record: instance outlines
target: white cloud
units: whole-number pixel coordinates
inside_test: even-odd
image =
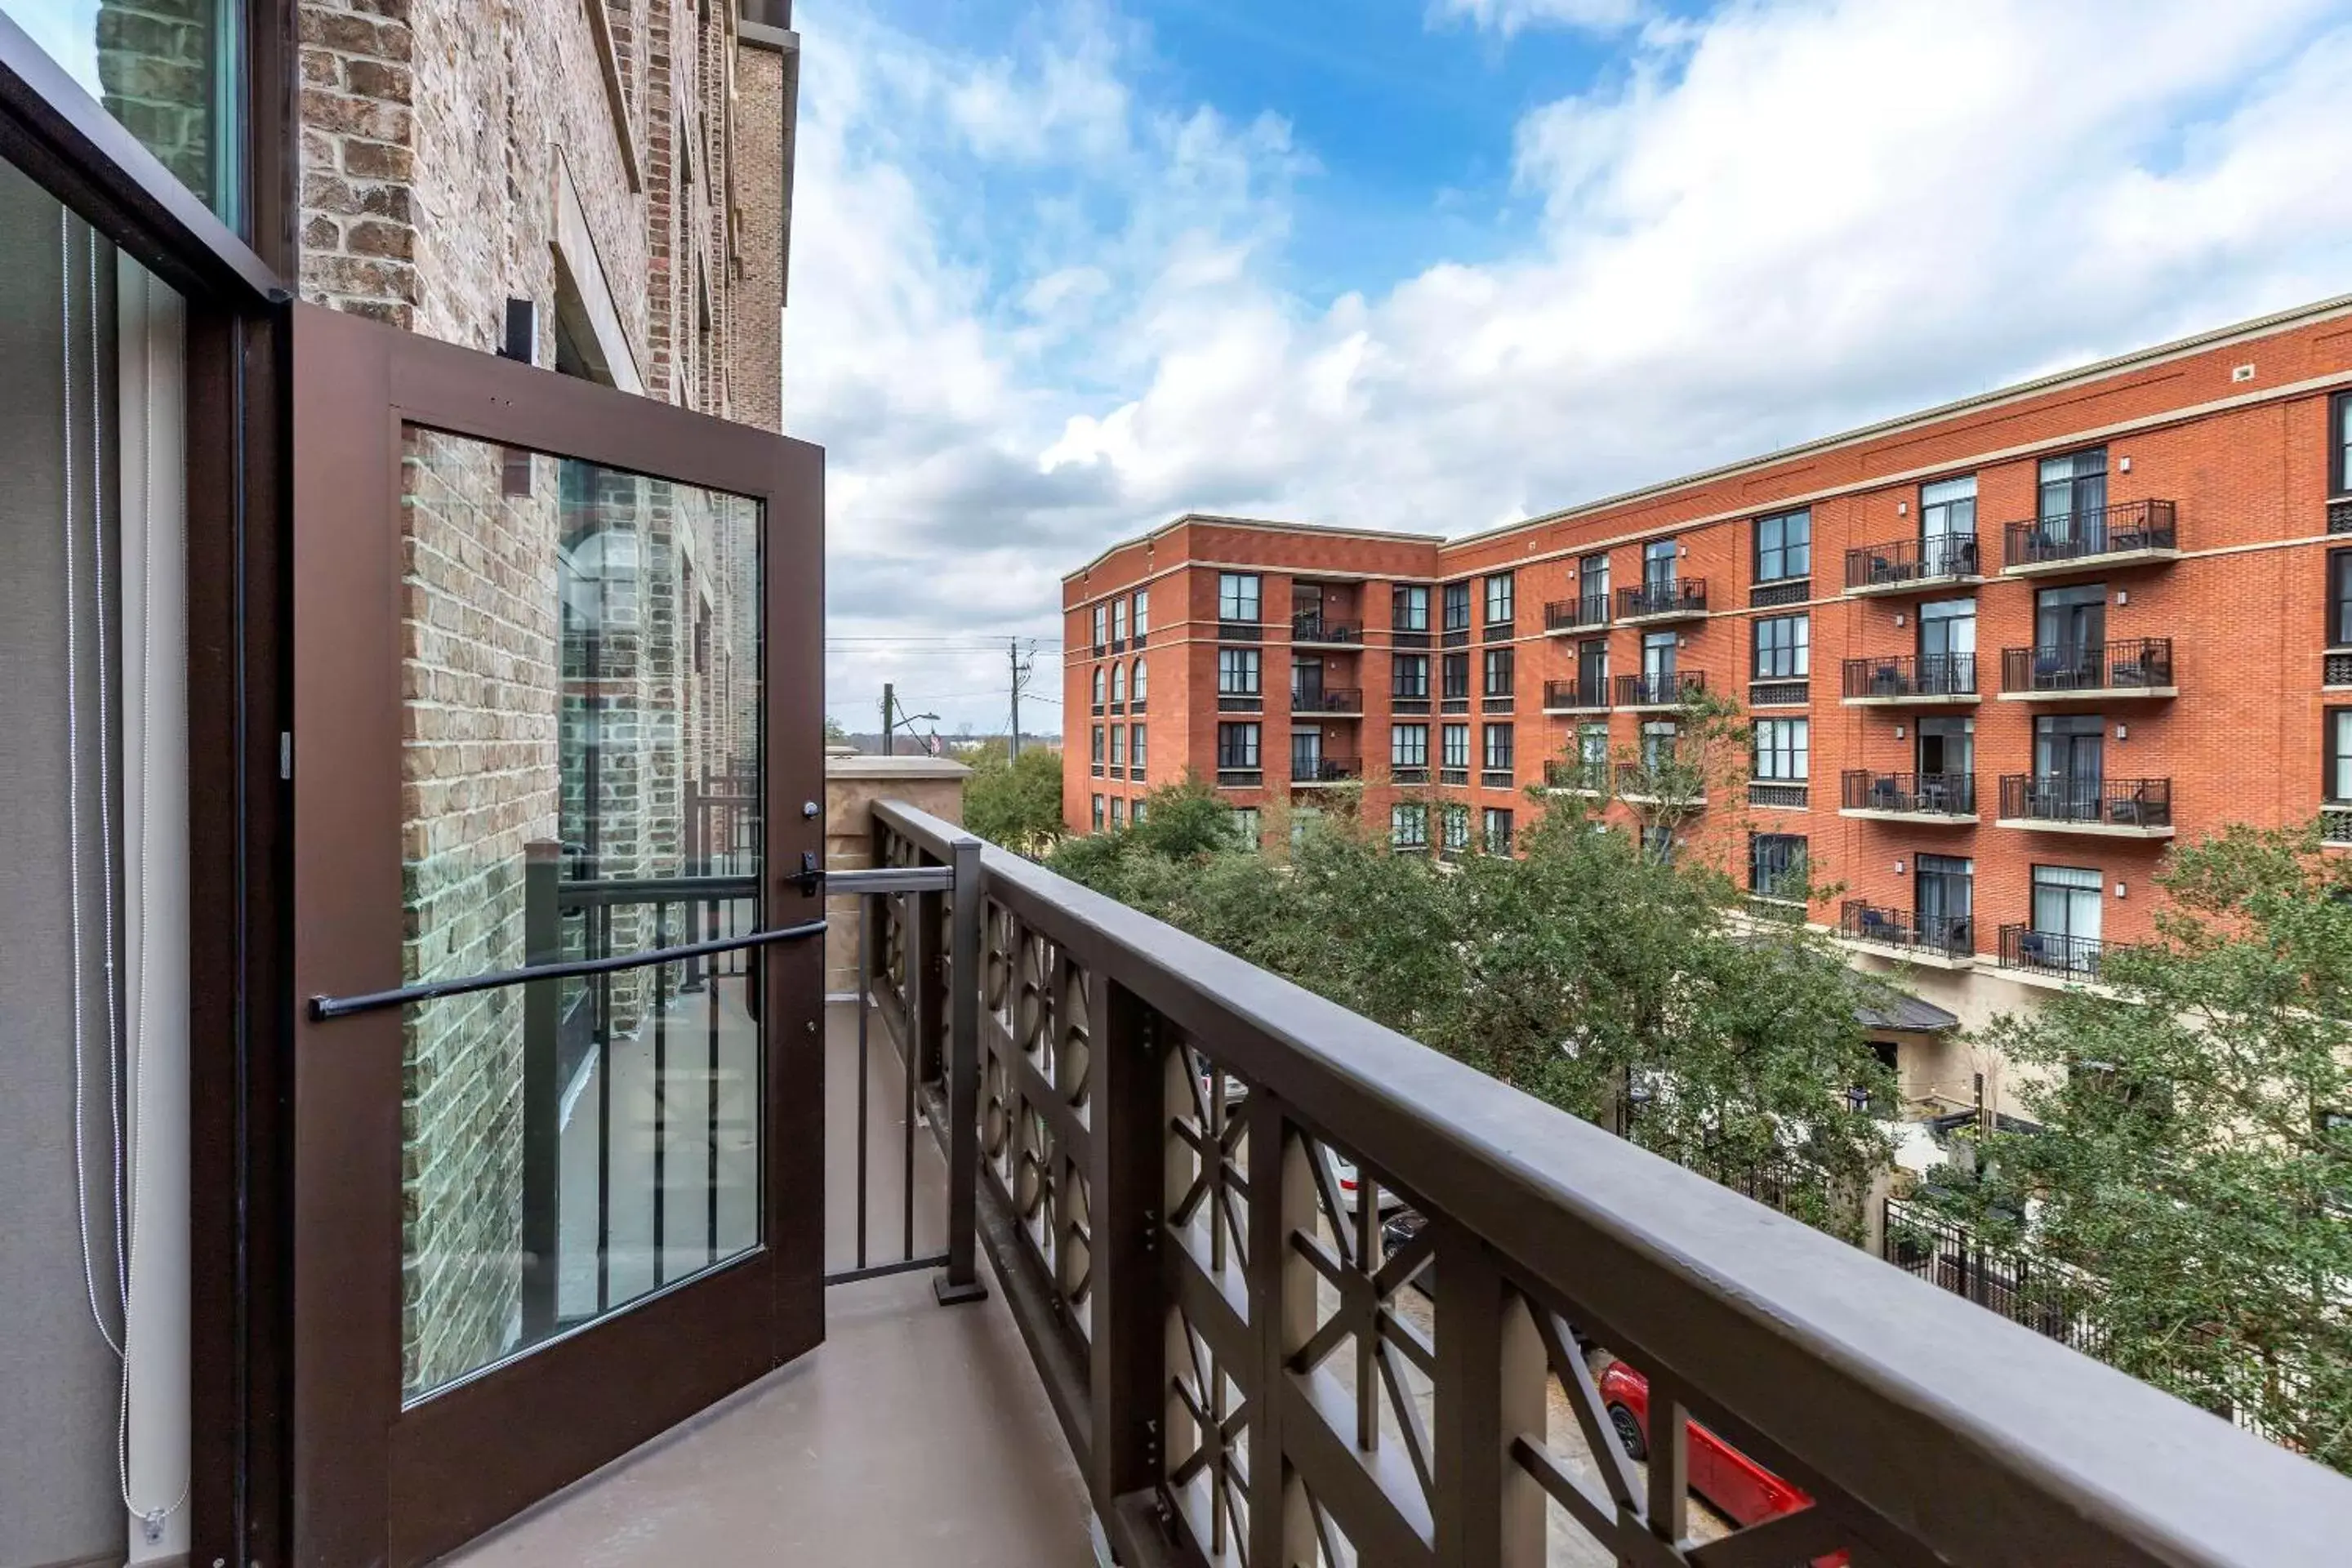
[[[1647,10],[1644,0],[1433,0],[1429,13],[1432,24],[1465,21],[1482,30],[1496,31],[1507,37],[1529,27],[1549,26],[1611,31],[1629,26]]]
[[[810,4],[787,384],[794,428],[829,446],[836,632],[1058,632],[1058,578],[1110,541],[1196,507],[1451,533],[1488,525],[2347,288],[2352,241],[2352,26],[2329,0],[1986,0],[1960,10],[1903,0],[1749,0],[1706,20],[1643,31],[1604,86],[1528,112],[1512,150],[1519,195],[1540,218],[1519,251],[1480,265],[1430,264],[1364,295],[1307,296],[1288,270],[1292,191],[1316,166],[1278,118],[1242,123],[1143,91],[1150,66],[1099,13],[1078,11],[1050,44],[967,61]],[[988,689],[1002,658],[899,669],[942,690]],[[878,665],[836,662],[836,711],[864,710]],[[986,726],[1003,708],[974,701],[964,715]]]

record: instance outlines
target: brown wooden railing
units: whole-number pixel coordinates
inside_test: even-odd
[[[2310,1565],[2339,1563],[2352,1483],[1230,955],[990,846],[971,892],[978,940],[927,945],[955,955],[928,985],[951,1037],[930,1053],[971,1065],[971,1092],[933,1090],[933,1124],[952,1148],[975,1123],[977,1231],[1119,1562],[1536,1568],[1551,1546],[1661,1568],[1820,1561],[1843,1552],[1853,1564]],[[1811,1504],[1698,1544],[1689,1502],[1700,1476],[1685,1417],[1802,1489]],[[959,830],[888,802],[874,810],[890,863],[945,858]],[[1638,1469],[1615,1429],[1626,1374],[1600,1372],[1601,1348],[1643,1376],[1652,1440]]]

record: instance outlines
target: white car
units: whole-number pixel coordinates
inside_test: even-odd
[[[1329,1163],[1343,1210],[1351,1216],[1357,1213],[1362,1179],[1356,1163],[1327,1149],[1323,1152]],[[1403,1198],[1394,1191],[1382,1187],[1377,1192],[1376,1213],[1383,1216],[1402,1211],[1407,1206]]]

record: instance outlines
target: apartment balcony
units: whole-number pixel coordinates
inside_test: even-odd
[[[1843,773],[1840,816],[1858,819],[1948,825],[1969,825],[1979,822],[1975,776],[1968,773],[1877,773],[1866,770],[1850,770]]]
[[[1293,691],[1291,706],[1294,717],[1346,719],[1361,717],[1365,693],[1359,688],[1308,688]]]
[[[1570,714],[1587,712],[1606,711],[1610,706],[1606,678],[1565,680],[1546,680],[1543,689],[1543,710],[1547,713]]]
[[[2011,522],[2004,527],[2004,576],[2054,575],[2141,564],[2162,564],[2179,558],[2175,501],[2148,500],[2119,504],[2063,518]]]
[[[1937,707],[1974,705],[1980,701],[1975,657],[1972,653],[1921,656],[1891,655],[1845,659],[1843,666],[1843,704],[1853,706]]]
[[[1548,603],[1545,609],[1546,631],[1549,634],[1577,633],[1601,628],[1609,624],[1609,599],[1605,593]]]
[[[1849,596],[1892,595],[1979,584],[1981,580],[1978,538],[1973,533],[1946,534],[1928,539],[1908,539],[1850,549],[1846,553],[1844,592]]]
[[[1556,758],[1547,760],[1544,765],[1544,787],[1549,792],[1598,797],[1607,793],[1610,777],[1608,764]]]
[[[2007,924],[1999,929],[1999,967],[2093,983],[2098,979],[2103,955],[2118,944],[2105,944],[2100,939],[2036,930],[2025,923]]]
[[[2178,695],[2170,637],[2127,639],[2086,647],[2062,645],[2004,648],[2001,700],[2025,701],[2110,701],[2172,699]]]
[[[2141,839],[2169,839],[2175,837],[2170,780],[2167,778],[2083,778],[2068,775],[2011,774],[2001,777],[1998,826],[2029,830]]]
[[[1699,578],[1681,578],[1671,581],[1646,584],[1618,589],[1618,622],[1627,625],[1656,624],[1700,618],[1706,615],[1706,580]]]
[[[1291,782],[1294,788],[1316,787],[1347,784],[1360,781],[1363,776],[1364,769],[1361,758],[1322,757],[1315,759],[1294,759]]]
[[[1846,900],[1841,907],[1838,934],[1841,940],[1866,947],[1887,950],[1931,963],[1933,967],[1963,968],[1972,965],[1976,954],[1972,916],[1923,916],[1856,900]]]
[[[1354,649],[1363,645],[1363,626],[1359,622],[1349,622],[1314,615],[1299,615],[1293,617],[1291,635],[1294,645],[1326,647]]]
[[[1639,673],[1616,677],[1614,707],[1633,710],[1652,710],[1678,709],[1705,693],[1706,678],[1703,671],[1683,671],[1668,673]]]

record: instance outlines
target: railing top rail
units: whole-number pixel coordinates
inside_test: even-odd
[[[1803,1462],[1832,1464],[1839,1487],[1947,1560],[1974,1563],[2319,1564],[2339,1563],[2352,1482],[1768,1209],[1248,963],[991,845],[981,849],[983,889],[1108,982],[1128,991],[1296,1111],[1299,1121],[1377,1164],[1434,1214],[1474,1232],[1533,1279],[1584,1305],[1660,1373],[1707,1395]],[[963,835],[929,815],[893,802],[876,806],[882,818],[932,851]]]

